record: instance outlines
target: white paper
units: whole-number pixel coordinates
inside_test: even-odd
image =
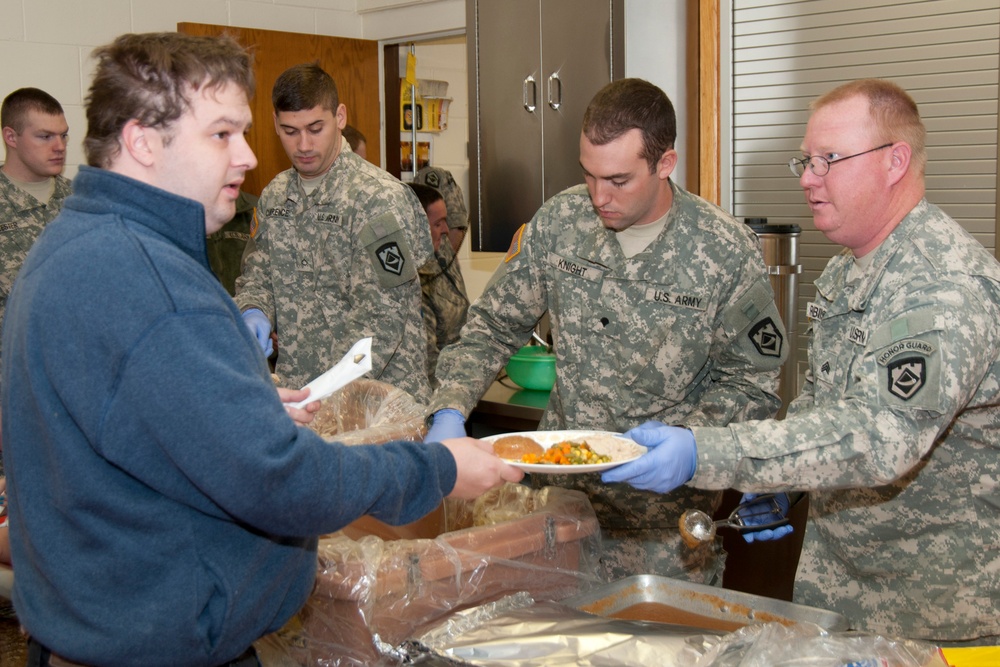
[[[325,398],[371,370],[372,366],[371,353],[372,338],[368,337],[358,341],[344,357],[330,369],[307,384],[304,388],[310,388],[310,394],[307,399],[294,403],[287,403],[286,407],[301,408],[309,403]]]

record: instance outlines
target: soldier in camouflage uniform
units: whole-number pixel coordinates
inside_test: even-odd
[[[418,171],[414,178],[415,183],[427,185],[441,192],[447,209],[448,236],[454,253],[458,253],[468,229],[468,212],[462,190],[451,173],[439,167],[425,166]]]
[[[236,280],[241,272],[242,258],[252,234],[257,196],[245,191],[241,191],[236,201],[236,214],[225,226],[206,237],[208,257],[213,272],[232,297],[235,295]]]
[[[705,489],[733,487],[750,491],[811,490],[810,514],[794,592],[794,601],[841,612],[855,629],[940,643],[998,644],[1000,632],[1000,340],[1000,263],[944,212],[924,199],[925,131],[915,103],[903,90],[886,81],[864,80],[839,87],[815,102],[802,147],[805,158],[792,160],[819,230],[848,249],[832,259],[816,283],[817,296],[809,306],[809,366],[806,385],[783,420],[733,425],[726,429],[692,428],[698,466],[688,485]],[[666,456],[685,447],[685,432],[666,428],[662,442],[649,456],[662,471],[672,466]],[[615,471],[615,479],[637,473],[630,463]]]
[[[428,375],[432,389],[437,387],[435,371],[438,357],[442,349],[458,340],[461,328],[466,322],[469,302],[460,266],[448,238],[449,227],[447,222],[448,212],[442,193],[435,188],[417,183],[410,183],[411,187],[419,199],[428,219],[435,256],[419,269],[423,297],[422,310],[427,337],[427,361]]]
[[[0,321],[12,285],[29,250],[43,229],[58,213],[71,190],[70,181],[61,175],[65,165],[68,129],[62,106],[50,95],[36,88],[23,88],[13,92],[4,99],[0,116],[7,158],[0,169],[0,254],[2,261],[0,268]]]
[[[29,250],[46,225],[56,217],[71,189],[70,181],[61,175],[65,165],[68,127],[61,104],[47,92],[34,88],[21,88],[9,94],[0,107],[0,118],[5,148],[5,160],[0,169],[0,324],[2,320],[8,296],[19,271]],[[6,516],[0,519],[0,562],[10,563],[9,547],[7,541]],[[0,617],[7,614],[10,605],[0,604]],[[0,485],[5,472],[0,458]]]
[[[441,385],[431,402],[432,411],[453,409],[467,416],[511,355],[528,340],[537,321],[548,310],[557,361],[557,379],[539,429],[596,429],[623,432],[650,418],[685,424],[719,424],[774,415],[781,404],[776,392],[778,371],[786,355],[783,328],[755,234],[720,209],[674,185],[669,179],[678,157],[672,146],[677,132],[672,107],[664,92],[643,80],[626,79],[608,85],[592,100],[584,119],[580,159],[587,185],[573,187],[548,200],[530,222],[517,231],[507,254],[481,297],[473,304],[460,341],[442,353],[437,370]],[[720,584],[724,555],[719,542],[692,551],[679,539],[678,518],[687,508],[714,512],[721,494],[687,487],[667,497],[619,485],[604,485],[596,474],[564,476],[535,475],[532,483],[580,488],[589,494],[602,527],[604,573],[610,580],[645,572]],[[436,412],[427,441],[452,434],[438,427],[454,414]]]
[[[430,392],[426,371],[426,351],[417,271],[433,254],[425,217],[414,194],[391,175],[354,154],[340,132],[346,121],[346,109],[338,101],[335,83],[317,64],[295,66],[278,77],[273,93],[276,129],[294,168],[281,173],[264,189],[257,207],[258,230],[247,249],[242,275],[237,282],[236,301],[266,353],[271,329],[277,330],[280,346],[275,372],[290,386],[302,385],[332,366],[361,338],[373,336],[373,377],[403,389],[420,401],[427,401]]]

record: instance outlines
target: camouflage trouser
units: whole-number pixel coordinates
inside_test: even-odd
[[[717,537],[714,541],[696,549],[691,549],[683,543],[678,530],[658,529],[630,531],[602,529],[602,539],[601,576],[609,581],[640,574],[652,574],[714,586],[722,586],[726,557],[721,538]]]

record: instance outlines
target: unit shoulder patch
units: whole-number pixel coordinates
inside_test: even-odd
[[[780,330],[770,317],[766,317],[755,324],[748,332],[748,336],[756,351],[763,356],[770,357],[780,357],[782,352],[783,344],[783,337]]]
[[[377,247],[376,255],[381,265],[383,270],[398,276],[402,274],[406,261],[404,256],[399,246],[394,240]]]
[[[939,407],[940,399],[941,357],[936,332],[928,332],[919,337],[908,338],[892,342],[878,350],[874,355],[879,374],[880,393],[891,403],[903,406],[935,409]]]

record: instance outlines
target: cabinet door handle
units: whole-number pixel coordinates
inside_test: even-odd
[[[554,110],[558,110],[561,106],[562,90],[561,78],[559,77],[558,72],[554,72],[548,79],[547,84],[547,100],[550,107]]]
[[[523,80],[523,106],[526,111],[530,113],[534,113],[537,101],[537,86],[533,75],[530,75]],[[529,99],[529,86],[530,88],[530,102]]]

